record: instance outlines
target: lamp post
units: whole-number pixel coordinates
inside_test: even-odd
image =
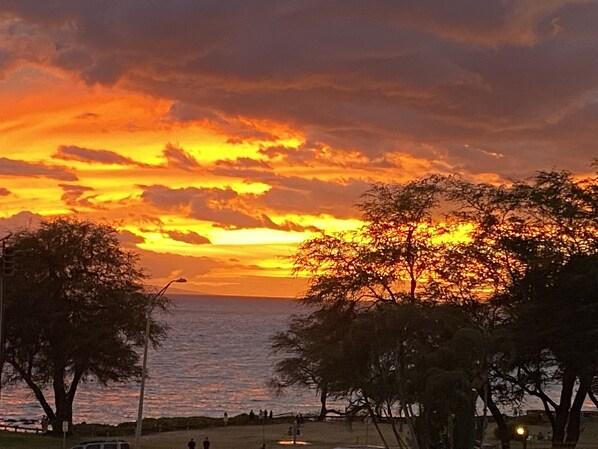
[[[0,246],[2,257],[1,256],[0,273],[0,360],[2,360],[4,344],[3,336],[4,332],[3,324],[4,320],[4,280],[5,276],[9,276],[13,274],[7,270],[7,250],[6,241],[13,235],[10,233],[1,239],[0,237]],[[2,391],[1,380],[2,378],[3,364],[0,363],[0,401]]]
[[[146,326],[144,340],[144,349],[142,367],[142,371],[140,389],[137,421],[136,424],[134,449],[140,449],[140,441],[142,428],[143,406],[145,385],[147,366],[148,350],[150,334],[150,328],[151,314],[155,305],[157,300],[163,295],[171,284],[176,282],[181,283],[187,282],[185,278],[180,277],[169,282],[149,301],[146,314]]]
[[[515,430],[517,435],[521,437],[522,439],[522,445],[523,449],[526,449],[527,445],[527,438],[528,434],[527,429],[526,427],[522,425],[518,425]]]

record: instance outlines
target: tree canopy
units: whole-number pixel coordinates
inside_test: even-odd
[[[61,431],[61,421],[72,422],[75,395],[81,382],[94,381],[102,385],[139,378],[140,372],[138,348],[143,345],[146,316],[150,299],[143,287],[144,274],[139,267],[136,255],[120,247],[116,230],[110,226],[63,218],[41,223],[39,229],[18,231],[13,236],[10,243],[17,253],[17,268],[13,276],[5,279],[4,383],[21,381],[26,383],[35,395],[56,431]],[[151,341],[158,345],[165,336],[165,326],[152,320]],[[49,401],[47,387],[51,387],[54,398],[54,408]]]
[[[369,400],[369,413],[380,416],[384,402],[408,420],[413,419],[416,444],[424,448],[440,447],[447,434],[470,430],[453,428],[464,419],[448,423],[447,416],[474,412],[470,396],[473,388],[496,420],[504,449],[511,437],[502,412],[506,407],[517,407],[530,395],[540,399],[553,426],[553,445],[574,447],[579,437],[579,417],[584,398],[593,396],[598,361],[596,351],[598,288],[596,272],[598,253],[598,177],[578,178],[568,172],[554,170],[506,185],[479,184],[454,177],[433,176],[398,185],[373,185],[359,204],[365,225],[352,232],[320,235],[303,243],[295,258],[296,272],[308,274],[309,286],[301,300],[324,309],[335,303],[356,303],[356,314],[346,335],[361,335],[349,343],[352,363],[340,363],[337,371],[328,372],[327,387],[345,384],[337,393],[353,402],[356,392]],[[454,396],[445,399],[456,407],[451,409],[434,399],[445,385],[452,385]],[[326,334],[326,323],[313,323],[319,335]],[[458,437],[470,447],[474,441],[464,433]],[[434,316],[440,317],[443,327],[434,327]],[[347,343],[346,336],[338,342],[341,347]],[[410,411],[414,405],[420,410],[415,414]],[[389,304],[382,315],[381,304]]]

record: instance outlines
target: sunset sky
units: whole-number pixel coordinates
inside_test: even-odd
[[[355,228],[360,222],[355,204],[371,183],[407,181],[430,173],[458,173],[471,180],[499,183],[528,176],[536,170],[558,168],[585,174],[598,150],[598,2],[554,0],[427,0],[333,1],[311,0],[0,0],[0,234],[17,227],[32,226],[42,217],[72,215],[114,225],[121,231],[123,244],[139,253],[152,285],[161,286],[178,275],[187,278],[186,290],[212,294],[296,296],[306,285],[291,275],[289,258],[298,244],[320,229],[334,231]]]

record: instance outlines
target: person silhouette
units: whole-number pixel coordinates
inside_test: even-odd
[[[208,437],[206,436],[205,440],[203,442],[203,449],[209,449],[210,447],[210,442]]]
[[[41,420],[42,431],[44,434],[48,432],[49,420],[47,416],[45,415],[44,415]]]
[[[188,448],[191,449],[195,449],[196,445],[196,443],[192,437],[189,442],[187,444]]]

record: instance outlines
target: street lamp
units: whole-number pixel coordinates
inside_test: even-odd
[[[522,425],[518,425],[515,430],[516,434],[522,438],[522,441],[523,449],[526,449],[527,443],[527,429],[526,427]]]
[[[4,332],[3,328],[4,316],[4,287],[5,289],[4,280],[5,276],[11,276],[13,273],[7,270],[7,248],[7,240],[13,235],[11,233],[0,239],[0,248],[2,256],[0,266],[0,360],[2,360],[4,344],[3,336]],[[1,384],[3,365],[4,364],[0,363],[0,401],[1,399],[2,388]],[[9,263],[13,263],[12,259]]]
[[[170,281],[149,301],[146,314],[146,326],[144,340],[144,350],[143,357],[141,381],[139,399],[138,412],[135,435],[135,443],[134,445],[135,449],[140,449],[140,442],[142,427],[143,406],[145,385],[147,366],[148,351],[150,332],[150,320],[152,312],[157,300],[163,295],[172,283],[184,283],[188,281],[184,278],[180,277]]]

